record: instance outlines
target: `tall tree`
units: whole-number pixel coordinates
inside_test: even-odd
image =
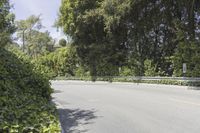
[[[125,41],[122,41],[126,38],[124,36],[120,37],[123,33],[119,32],[116,27],[110,28],[111,27],[107,22],[107,27],[105,30],[105,17],[102,8],[107,8],[107,3],[110,4],[109,2],[105,2],[101,0],[92,1],[86,0],[79,0],[75,1],[69,0],[63,0],[62,5],[60,9],[60,14],[59,25],[63,28],[65,33],[71,36],[77,48],[77,51],[79,56],[86,65],[90,68],[90,72],[92,76],[101,75],[113,75],[112,69],[118,70],[118,66],[122,65],[123,58],[125,54],[123,54],[125,47]],[[106,73],[97,73],[103,69],[107,71]],[[123,25],[121,25],[117,28],[123,29]],[[115,32],[115,34],[110,34],[111,32]],[[109,12],[113,9],[108,9]],[[107,20],[110,17],[107,15]],[[109,65],[110,67],[105,66]],[[110,3],[115,4],[117,3]]]
[[[16,22],[17,30],[17,35],[20,40],[21,38],[22,43],[23,43],[22,47],[23,51],[27,53],[29,55],[33,57],[37,57],[38,55],[45,54],[45,52],[50,51],[52,51],[52,48],[54,44],[55,43],[53,39],[48,31],[44,32],[41,32],[40,29],[43,28],[40,15],[38,16],[32,15],[25,20],[21,20]]]
[[[193,44],[196,48],[198,47],[200,31],[199,27],[200,21],[200,0],[193,0],[189,1],[185,0],[181,1],[177,0],[156,0],[152,1],[144,0],[95,0],[91,1],[85,0],[78,0],[74,1],[70,0],[63,0],[60,10],[59,26],[63,27],[65,33],[71,36],[77,48],[77,50],[83,62],[92,68],[93,74],[98,74],[95,69],[103,68],[103,66],[111,66],[108,68],[119,67],[125,65],[127,65],[135,69],[135,75],[144,75],[145,71],[145,60],[150,61],[155,67],[155,72],[162,76],[172,76],[173,72],[177,65],[173,64],[176,61],[172,61],[172,57],[176,56],[187,55],[192,55],[192,53],[196,53],[194,57],[198,56],[199,51],[194,51]],[[178,60],[179,66],[185,61],[183,60]],[[190,69],[194,68],[193,63],[190,68]],[[106,69],[107,71],[111,72],[111,70]],[[182,44],[184,49],[186,50],[182,50]],[[176,68],[180,70],[180,66]],[[180,59],[179,56],[175,59]]]
[[[25,44],[27,40],[25,39],[29,39],[30,40],[32,32],[34,31],[32,30],[40,30],[42,27],[40,15],[38,16],[32,15],[25,20],[16,21],[17,30],[17,34],[18,38],[20,38],[23,44],[22,43],[22,47],[23,51],[25,51],[25,48],[28,52],[27,48],[26,44]]]
[[[9,3],[9,0],[1,0],[0,3],[0,48],[6,45],[10,40],[11,34],[15,31],[14,22],[14,18],[15,18],[13,14],[11,12],[10,14],[10,9],[11,7]]]
[[[31,34],[31,38],[27,38],[26,41],[27,39],[27,44],[29,53],[28,54],[32,57],[38,57],[36,56],[47,54],[45,53],[50,52],[52,51],[51,47],[53,47],[55,42],[48,31],[44,32],[41,32],[36,30],[32,30]]]
[[[191,1],[177,2],[179,6],[180,13],[180,19],[177,20],[175,24],[176,24],[176,28],[177,36],[176,40],[178,44],[177,48],[173,57],[174,67],[175,67],[174,74],[178,76],[183,76],[182,69],[182,64],[185,63],[187,64],[187,71],[186,76],[193,76],[197,77],[200,76],[199,69],[200,71],[200,64],[199,60],[200,56],[200,51],[199,47],[200,39],[199,31],[200,31],[199,27],[200,23],[200,1],[198,0],[191,0]]]

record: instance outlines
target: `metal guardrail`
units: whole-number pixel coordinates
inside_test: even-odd
[[[200,78],[198,77],[132,77],[133,80],[171,80],[182,81],[186,81],[195,82],[200,81]]]
[[[97,76],[96,79],[96,81],[111,81],[127,82],[144,83],[162,84],[177,85],[190,86],[196,87],[200,87],[200,78],[198,77],[144,77],[140,76],[136,77],[130,76]],[[92,80],[91,77],[58,77],[54,79],[57,80],[79,80],[90,81]],[[200,88],[199,89],[200,91]]]
[[[200,77],[153,77],[139,76],[133,77],[135,76],[98,76],[95,78],[100,79],[120,79],[124,80],[122,79],[135,80],[141,80],[145,81],[156,80],[154,81],[158,80],[156,81],[163,80],[168,80],[179,81],[194,82],[200,82]],[[65,78],[80,79],[85,78],[87,77],[67,77]],[[89,78],[88,76],[87,78]]]

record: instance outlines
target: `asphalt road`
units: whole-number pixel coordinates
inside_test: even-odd
[[[200,90],[192,90],[187,87],[156,85],[123,83],[116,83],[96,82],[98,83],[75,81],[52,81],[52,86],[55,90],[53,96],[53,100],[57,105],[60,116],[61,125],[63,129],[63,133],[200,133]]]

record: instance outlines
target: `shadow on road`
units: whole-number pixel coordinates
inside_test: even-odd
[[[188,86],[188,90],[200,90],[200,87],[190,86]]]
[[[93,122],[92,120],[97,118],[97,116],[95,116],[95,112],[97,112],[92,110],[88,110],[72,109],[74,110],[70,109],[58,109],[59,114],[60,118],[60,120],[63,131],[62,133],[84,133],[88,131],[88,129],[81,129],[80,127],[84,126],[85,125],[92,124]]]
[[[58,90],[53,90],[54,95],[55,94],[62,93],[62,91]]]

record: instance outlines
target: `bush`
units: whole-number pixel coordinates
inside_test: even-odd
[[[63,47],[65,48],[60,48],[53,52],[49,54],[42,56],[40,56],[32,60],[32,64],[33,63],[35,67],[34,69],[37,70],[41,71],[44,74],[51,79],[57,76],[67,76],[65,75],[71,76],[75,76],[76,71],[77,59],[75,49],[72,47]]]
[[[56,112],[56,109],[54,105],[50,103],[52,90],[50,87],[50,84],[47,78],[41,75],[39,71],[33,71],[33,65],[30,63],[29,58],[17,50],[13,50],[15,54],[11,52],[4,49],[0,49],[0,132],[21,133],[33,132],[36,133],[55,132],[60,132],[60,128]]]
[[[55,71],[53,69],[54,64],[53,60],[53,56],[49,55],[50,56],[45,55],[47,56],[41,56],[37,58],[31,60],[31,62],[34,66],[34,70],[36,71],[40,71],[41,73],[42,74],[50,79],[53,77],[56,77],[57,75]]]
[[[186,40],[184,40],[178,44],[176,51],[172,59],[173,59],[174,73],[175,76],[180,76],[195,77],[199,77],[200,75],[200,55],[199,57],[200,50],[199,43],[195,42],[189,42]],[[187,73],[185,74],[183,74],[183,63],[186,63],[187,65]]]
[[[145,76],[158,76],[158,73],[156,71],[156,65],[153,64],[153,61],[146,59],[148,60],[145,60],[144,64],[145,72]]]
[[[65,47],[67,45],[67,41],[65,39],[61,39],[60,41],[59,39],[59,45],[63,47]]]
[[[76,77],[90,77],[90,72],[84,69],[84,67],[80,66],[79,66],[76,71],[75,74]]]
[[[122,76],[131,76],[136,75],[134,73],[130,68],[126,67],[122,67],[122,68],[119,75]]]

